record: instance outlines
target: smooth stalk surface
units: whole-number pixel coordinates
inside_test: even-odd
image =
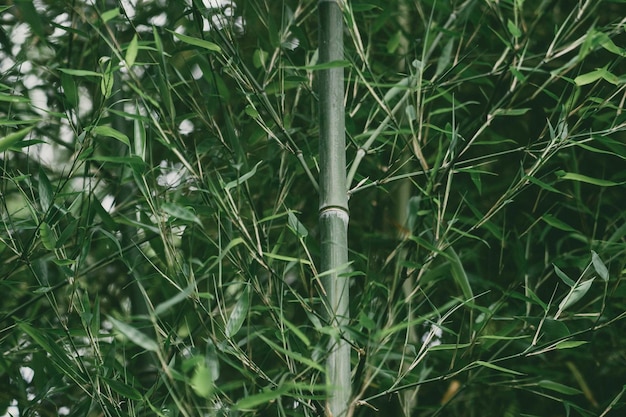
[[[349,322],[349,304],[348,279],[341,275],[346,271],[348,259],[347,230],[349,218],[347,205],[344,109],[344,79],[343,68],[330,68],[319,72],[320,120],[320,212],[319,219],[321,234],[321,268],[326,296],[326,312],[335,331],[329,346],[329,356],[327,362],[327,382],[329,386],[329,392],[326,412],[328,416],[339,417],[347,414],[350,398],[351,377],[350,372],[350,347],[343,334],[343,329]],[[320,35],[319,54],[321,63],[343,60],[343,19],[341,10],[337,1],[319,1]]]

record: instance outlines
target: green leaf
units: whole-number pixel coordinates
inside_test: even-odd
[[[546,214],[541,217],[542,221],[543,220],[548,224],[551,226],[564,231],[575,232],[577,231],[572,227],[550,214]]]
[[[574,83],[579,86],[582,86],[590,84],[600,79],[603,79],[608,82],[612,84],[617,85],[623,83],[618,77],[610,72],[605,68],[600,68],[595,70],[588,73],[577,76],[574,80]]]
[[[164,203],[161,207],[164,212],[175,218],[182,220],[193,222],[201,226],[203,225],[200,220],[190,208],[184,207],[174,203]]]
[[[94,135],[98,135],[113,138],[121,142],[130,147],[130,141],[127,135],[109,126],[94,126],[91,131]]]
[[[593,278],[586,281],[584,281],[578,284],[573,288],[570,291],[567,295],[561,302],[559,305],[559,310],[564,310],[571,306],[580,300],[588,291],[593,283],[594,279]]]
[[[437,62],[437,65],[435,73],[435,77],[438,77],[448,66],[450,64],[452,52],[453,51],[454,43],[455,38],[453,36],[446,44],[443,49]]]
[[[38,12],[32,0],[15,0],[14,3],[19,10],[17,14],[25,21],[26,21],[31,28],[34,34],[38,37],[45,42],[47,38],[46,30],[44,28],[42,14]]]
[[[191,284],[182,291],[177,293],[175,296],[161,303],[156,306],[154,312],[157,317],[162,314],[174,306],[183,301],[187,299],[193,292],[195,288],[193,284]]]
[[[295,351],[286,349],[282,347],[271,341],[264,336],[259,333],[259,337],[275,351],[293,359],[294,360],[308,366],[321,372],[325,372],[324,368],[319,363],[296,352]]]
[[[551,185],[544,182],[534,177],[529,176],[525,176],[524,179],[548,191],[564,195],[568,195],[555,188]]]
[[[259,112],[251,105],[247,105],[244,110],[246,114],[253,118],[253,119],[257,119],[259,116]]]
[[[201,39],[192,37],[185,35],[172,31],[170,31],[173,35],[181,41],[190,45],[197,46],[204,49],[214,52],[221,52],[221,48],[217,44]]]
[[[101,14],[102,22],[106,23],[118,16],[118,15],[120,15],[119,7],[118,9],[117,7],[110,10],[106,11]]]
[[[70,108],[74,108],[78,105],[79,99],[78,90],[75,83],[73,78],[69,74],[63,73],[61,75],[61,84],[63,89],[63,93],[68,104]]]
[[[53,203],[54,199],[53,191],[52,186],[42,167],[40,165],[38,177],[39,181],[38,185],[39,197],[40,204],[43,212],[47,213]]]
[[[498,108],[491,114],[494,116],[521,116],[526,114],[527,112],[531,110],[531,108]]]
[[[463,295],[466,301],[474,297],[473,292],[466,272],[459,257],[452,247],[450,245],[445,251],[445,257],[450,261],[451,272],[454,279],[457,284],[461,289]]]
[[[100,200],[94,195],[92,195],[92,207],[95,211],[95,214],[99,216],[102,221],[104,226],[110,231],[117,231],[119,228],[117,224],[110,215],[103,207]]]
[[[130,42],[126,51],[125,59],[124,59],[126,64],[128,68],[131,68],[134,64],[137,56],[138,50],[138,41],[137,34],[135,34]]]
[[[21,322],[17,326],[36,343],[43,348],[50,358],[55,367],[74,381],[79,384],[85,384],[86,380],[80,372],[80,367],[76,364],[73,361],[62,347],[62,345],[51,339],[48,334],[45,333],[41,330],[33,327],[25,323]]]
[[[547,380],[542,380],[537,383],[537,386],[566,395],[576,395],[581,394],[581,391],[559,383],[553,381]]]
[[[190,384],[195,393],[199,396],[207,399],[211,398],[214,391],[214,385],[211,370],[203,363],[196,365],[194,373],[191,379]]]
[[[12,148],[21,140],[31,132],[35,128],[32,126],[9,134],[1,138],[0,139],[0,152],[3,152]]]
[[[101,380],[107,385],[114,391],[123,396],[124,398],[139,401],[143,399],[142,394],[135,388],[121,381],[108,378],[100,376]]]
[[[484,361],[481,360],[474,362],[477,366],[478,365],[491,369],[501,372],[510,374],[515,375],[524,375],[523,373],[506,368]]]
[[[136,155],[128,156],[104,156],[97,155],[86,158],[88,160],[107,163],[113,163],[122,164],[126,165],[136,172],[142,172],[146,167],[145,163],[142,158]]]
[[[285,324],[289,329],[296,336],[308,347],[309,347],[311,343],[309,338],[295,325],[289,321],[283,316],[281,316],[281,323]]]
[[[243,324],[248,314],[249,310],[249,304],[250,300],[249,289],[248,285],[245,285],[244,289],[231,313],[227,323],[225,332],[227,337],[232,337],[239,331]]]
[[[48,223],[42,222],[39,227],[40,234],[41,240],[44,246],[48,250],[54,250],[56,247],[56,238],[54,232],[51,228]]]
[[[123,335],[133,343],[139,346],[148,351],[157,352],[159,349],[158,343],[140,331],[133,327],[123,322],[117,320],[111,316],[107,316],[108,320],[112,323],[113,327],[115,328]]]
[[[308,235],[308,231],[304,225],[299,221],[293,211],[288,211],[288,225],[290,229],[297,237],[302,238],[306,238]]]
[[[262,162],[263,161],[259,161],[250,171],[240,177],[236,180],[231,181],[225,185],[224,186],[224,190],[229,190],[240,185],[256,174],[256,171],[258,167]]]
[[[522,34],[521,30],[516,26],[514,22],[509,19],[507,22],[507,27],[509,31],[514,38],[517,38],[521,36]]]
[[[567,276],[563,271],[554,264],[553,263],[553,267],[558,277],[567,285],[571,288],[575,286],[575,281],[574,281]]]
[[[604,187],[624,185],[626,182],[619,183],[608,180],[594,178],[586,176],[581,174],[573,173],[566,172],[562,170],[554,172],[558,177],[563,180],[569,180],[581,182]]]
[[[234,405],[233,410],[251,410],[260,405],[275,401],[277,399],[288,392],[288,386],[282,386],[272,390],[268,390],[258,394],[252,395],[247,396],[241,399]]]
[[[584,345],[590,343],[586,341],[582,341],[566,340],[568,341],[563,341],[558,343],[557,342],[556,349],[570,349],[578,347],[582,345]]]
[[[0,93],[0,102],[21,103],[29,103],[30,99],[27,97],[15,95]]]
[[[387,52],[387,53],[392,54],[396,51],[401,42],[403,35],[402,36],[402,31],[398,30],[399,31],[396,31],[394,35],[390,37],[386,44]]]
[[[101,60],[107,60],[106,68],[103,72],[102,77],[100,83],[101,92],[104,98],[106,99],[110,97],[112,93],[113,89],[114,81],[114,75],[111,66],[111,60],[107,57]]]
[[[592,251],[592,263],[595,270],[598,274],[602,280],[606,281],[605,282],[609,280],[609,274],[608,270],[606,266],[599,256],[595,251]]]
[[[102,77],[102,73],[97,72],[88,70],[81,70],[65,68],[58,68],[59,71],[66,74],[81,77],[95,76],[96,77]]]

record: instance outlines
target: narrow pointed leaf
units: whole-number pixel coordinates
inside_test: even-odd
[[[114,391],[121,395],[123,397],[127,399],[135,400],[139,401],[143,398],[141,393],[135,388],[121,381],[109,378],[104,377],[100,377],[104,383],[110,387]]]
[[[107,316],[108,319],[118,331],[133,343],[145,349],[146,350],[155,352],[159,350],[158,344],[152,339],[145,334],[134,327],[123,322],[117,320],[111,316]]]
[[[214,386],[212,374],[210,369],[203,363],[197,366],[191,379],[190,384],[195,393],[199,396],[205,398],[210,399],[214,391]]]
[[[598,274],[602,280],[607,281],[609,280],[609,274],[608,270],[606,266],[599,256],[595,251],[592,251],[592,263],[595,270]]]
[[[3,152],[12,148],[16,145],[34,129],[34,126],[30,126],[32,127],[25,128],[16,132],[11,133],[1,138],[0,139],[0,152]]]
[[[127,135],[111,127],[107,126],[95,126],[92,130],[93,135],[99,135],[113,138],[123,143],[128,146],[130,146],[130,141]]]
[[[261,405],[269,403],[274,401],[282,396],[288,392],[288,387],[282,386],[273,390],[268,390],[258,394],[247,396],[243,398],[236,403],[233,408],[236,410],[250,410]]]
[[[235,306],[230,316],[226,326],[226,337],[232,337],[239,331],[245,320],[248,314],[249,308],[249,287],[246,285]]]
[[[138,50],[138,41],[137,34],[135,34],[132,39],[128,46],[125,57],[125,61],[128,68],[132,67],[134,64],[137,56]]]
[[[229,190],[240,185],[256,174],[256,171],[258,167],[262,162],[263,161],[260,161],[248,172],[243,175],[236,180],[231,181],[224,186],[224,190]]]
[[[620,183],[608,180],[594,178],[584,175],[575,173],[571,173],[560,170],[555,173],[560,179],[565,180],[569,180],[581,182],[590,184],[604,187],[613,186],[623,185],[623,182]]]
[[[543,388],[563,394],[568,395],[577,395],[581,393],[581,391],[571,387],[553,381],[547,380],[543,380],[536,383],[539,387]]]
[[[161,207],[163,211],[173,217],[177,218],[181,220],[190,221],[202,226],[202,224],[200,220],[190,208],[184,207],[174,203],[164,203]]]
[[[221,52],[221,48],[217,44],[201,39],[192,37],[175,32],[171,32],[176,38],[185,43],[190,45],[197,46],[204,49],[214,52]]]
[[[594,279],[589,279],[591,280],[584,281],[574,287],[562,301],[559,305],[559,310],[564,310],[568,308],[580,300],[588,291],[593,283]]]
[[[553,267],[558,277],[567,285],[571,288],[575,286],[575,282],[571,279],[561,270],[557,266],[553,264]]]
[[[39,199],[41,207],[44,213],[48,211],[54,200],[52,186],[42,167],[40,167],[38,176],[39,182],[38,187],[39,195]]]
[[[515,375],[524,375],[523,373],[513,370],[499,366],[489,362],[479,360],[475,362],[475,364],[488,368],[501,372],[510,374]]]

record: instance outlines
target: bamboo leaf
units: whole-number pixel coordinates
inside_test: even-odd
[[[248,314],[249,310],[249,298],[250,298],[248,285],[246,285],[235,306],[233,310],[230,315],[229,319],[227,323],[225,332],[227,337],[232,337],[239,331],[243,324]]]
[[[201,48],[214,52],[221,52],[221,48],[217,44],[205,40],[192,37],[185,35],[172,31],[170,31],[176,38],[185,43],[190,45],[197,46]]]
[[[547,380],[542,380],[537,383],[537,386],[553,391],[564,394],[569,395],[576,395],[581,394],[581,391],[559,383],[553,381]]]
[[[597,272],[601,279],[605,281],[605,282],[609,280],[609,274],[608,270],[606,266],[599,256],[595,251],[592,251],[592,263],[595,270]]]
[[[575,281],[574,281],[567,276],[563,271],[554,264],[553,263],[553,267],[558,277],[567,285],[571,288],[575,286]]]
[[[288,211],[288,224],[290,229],[297,237],[302,238],[306,238],[308,235],[308,231],[304,225],[299,221],[293,211]]]
[[[51,228],[48,223],[42,222],[39,228],[41,240],[44,246],[48,250],[54,250],[56,247],[56,240],[54,232]]]
[[[74,81],[73,77],[65,73],[61,73],[61,84],[63,89],[63,93],[67,102],[71,108],[75,108],[78,104],[79,100],[78,90]]]
[[[182,220],[193,222],[201,226],[203,225],[200,220],[190,208],[184,207],[177,204],[167,202],[169,203],[164,203],[161,207],[164,212],[173,217]]]
[[[199,396],[208,399],[212,397],[215,388],[211,371],[204,363],[199,363],[196,367],[193,375],[190,381],[190,384],[195,393]]]
[[[251,410],[258,406],[274,401],[282,396],[288,392],[288,386],[282,386],[273,390],[268,390],[254,395],[250,395],[245,397],[240,400],[234,405],[233,409],[238,410]]]
[[[148,351],[157,352],[159,349],[159,345],[152,339],[137,329],[123,322],[117,320],[111,316],[107,316],[108,319],[117,330],[129,340],[133,343],[144,349]]]
[[[182,291],[177,293],[176,295],[169,299],[157,305],[154,310],[155,315],[159,316],[174,306],[187,299],[193,292],[195,288],[191,282],[190,285]]]
[[[32,127],[25,128],[16,132],[11,133],[1,138],[0,139],[0,152],[3,152],[12,148],[16,146],[18,142],[30,133],[34,128],[34,126],[30,126]]]
[[[262,162],[263,161],[259,161],[251,170],[240,177],[236,180],[231,181],[224,186],[224,190],[229,190],[240,185],[245,182],[249,179],[256,174],[256,171],[258,167]]]
[[[137,34],[135,34],[132,39],[128,46],[125,57],[125,62],[128,68],[131,68],[134,64],[137,56],[138,50],[138,41]]]
[[[528,176],[526,176],[523,178],[534,184],[548,191],[564,195],[568,195],[555,188],[551,185],[544,182],[534,177]]]
[[[113,379],[100,376],[101,380],[113,390],[127,399],[135,400],[139,401],[143,399],[142,394],[135,388],[121,381]]]
[[[556,348],[557,349],[570,349],[578,347],[590,343],[586,341],[582,341],[566,340],[568,341],[564,341],[557,343]]]
[[[116,7],[114,8],[106,11],[101,14],[101,18],[104,23],[106,23],[118,16],[119,16],[120,12],[118,8]]]
[[[469,279],[460,259],[458,255],[450,245],[445,251],[446,257],[449,260],[451,268],[451,273],[455,281],[460,288],[465,299],[468,300],[474,297],[473,293]]]
[[[563,311],[577,302],[587,293],[593,283],[594,279],[593,278],[586,281],[581,282],[571,289],[567,296],[563,299],[559,305],[559,310]]]
[[[550,214],[546,214],[541,217],[541,219],[551,226],[564,231],[575,232],[576,232],[576,229],[575,229],[564,222],[560,220],[554,216]]]
[[[53,203],[54,199],[52,186],[42,167],[40,165],[38,177],[39,181],[38,187],[40,204],[43,212],[47,213]]]
[[[29,103],[30,99],[27,97],[16,95],[10,94],[0,93],[0,102],[19,103]]]
[[[66,74],[75,76],[80,77],[87,77],[91,76],[98,77],[102,77],[103,74],[101,73],[89,70],[82,70],[66,68],[58,68],[59,71]]]
[[[259,335],[260,338],[273,349],[277,352],[281,353],[290,358],[296,361],[308,366],[321,372],[324,372],[324,368],[318,363],[292,350],[286,349],[271,341],[264,336],[263,335]]]
[[[620,183],[608,180],[600,179],[589,177],[585,175],[575,173],[571,173],[560,170],[556,171],[556,175],[563,180],[569,180],[581,182],[604,187],[617,186],[626,184],[626,182],[622,182]]]
[[[501,372],[519,376],[524,374],[520,372],[506,368],[496,365],[492,363],[480,360],[473,362],[477,365],[481,366]]]
[[[507,27],[509,31],[514,38],[519,38],[522,34],[521,30],[520,30],[514,22],[509,19],[507,22]]]
[[[98,135],[113,138],[121,142],[130,147],[130,141],[127,135],[109,126],[94,126],[91,131],[94,135]]]
[[[295,325],[288,320],[283,316],[281,316],[281,323],[284,323],[295,336],[299,338],[308,348],[311,344],[311,342],[309,338]]]
[[[25,323],[21,322],[18,325],[20,329],[30,337],[36,343],[43,348],[50,358],[55,367],[74,381],[81,384],[85,384],[85,379],[79,371],[80,368],[74,364],[72,360],[59,344],[53,340],[45,333],[41,330],[33,327]]]

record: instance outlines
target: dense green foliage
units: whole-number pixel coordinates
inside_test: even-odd
[[[226,416],[245,415],[314,416],[322,413],[327,390],[324,365],[329,338],[338,336],[323,311],[319,269],[318,179],[317,8],[313,0],[252,0],[232,2],[171,1],[105,2],[17,0],[0,8],[0,292],[0,413],[7,407],[21,416]],[[616,0],[521,0],[409,1],[355,0],[344,6],[346,59],[329,65],[344,68],[350,216],[350,325],[345,330],[352,348],[353,416],[617,416],[625,403],[626,219],[623,208],[626,149],[626,3]]]

